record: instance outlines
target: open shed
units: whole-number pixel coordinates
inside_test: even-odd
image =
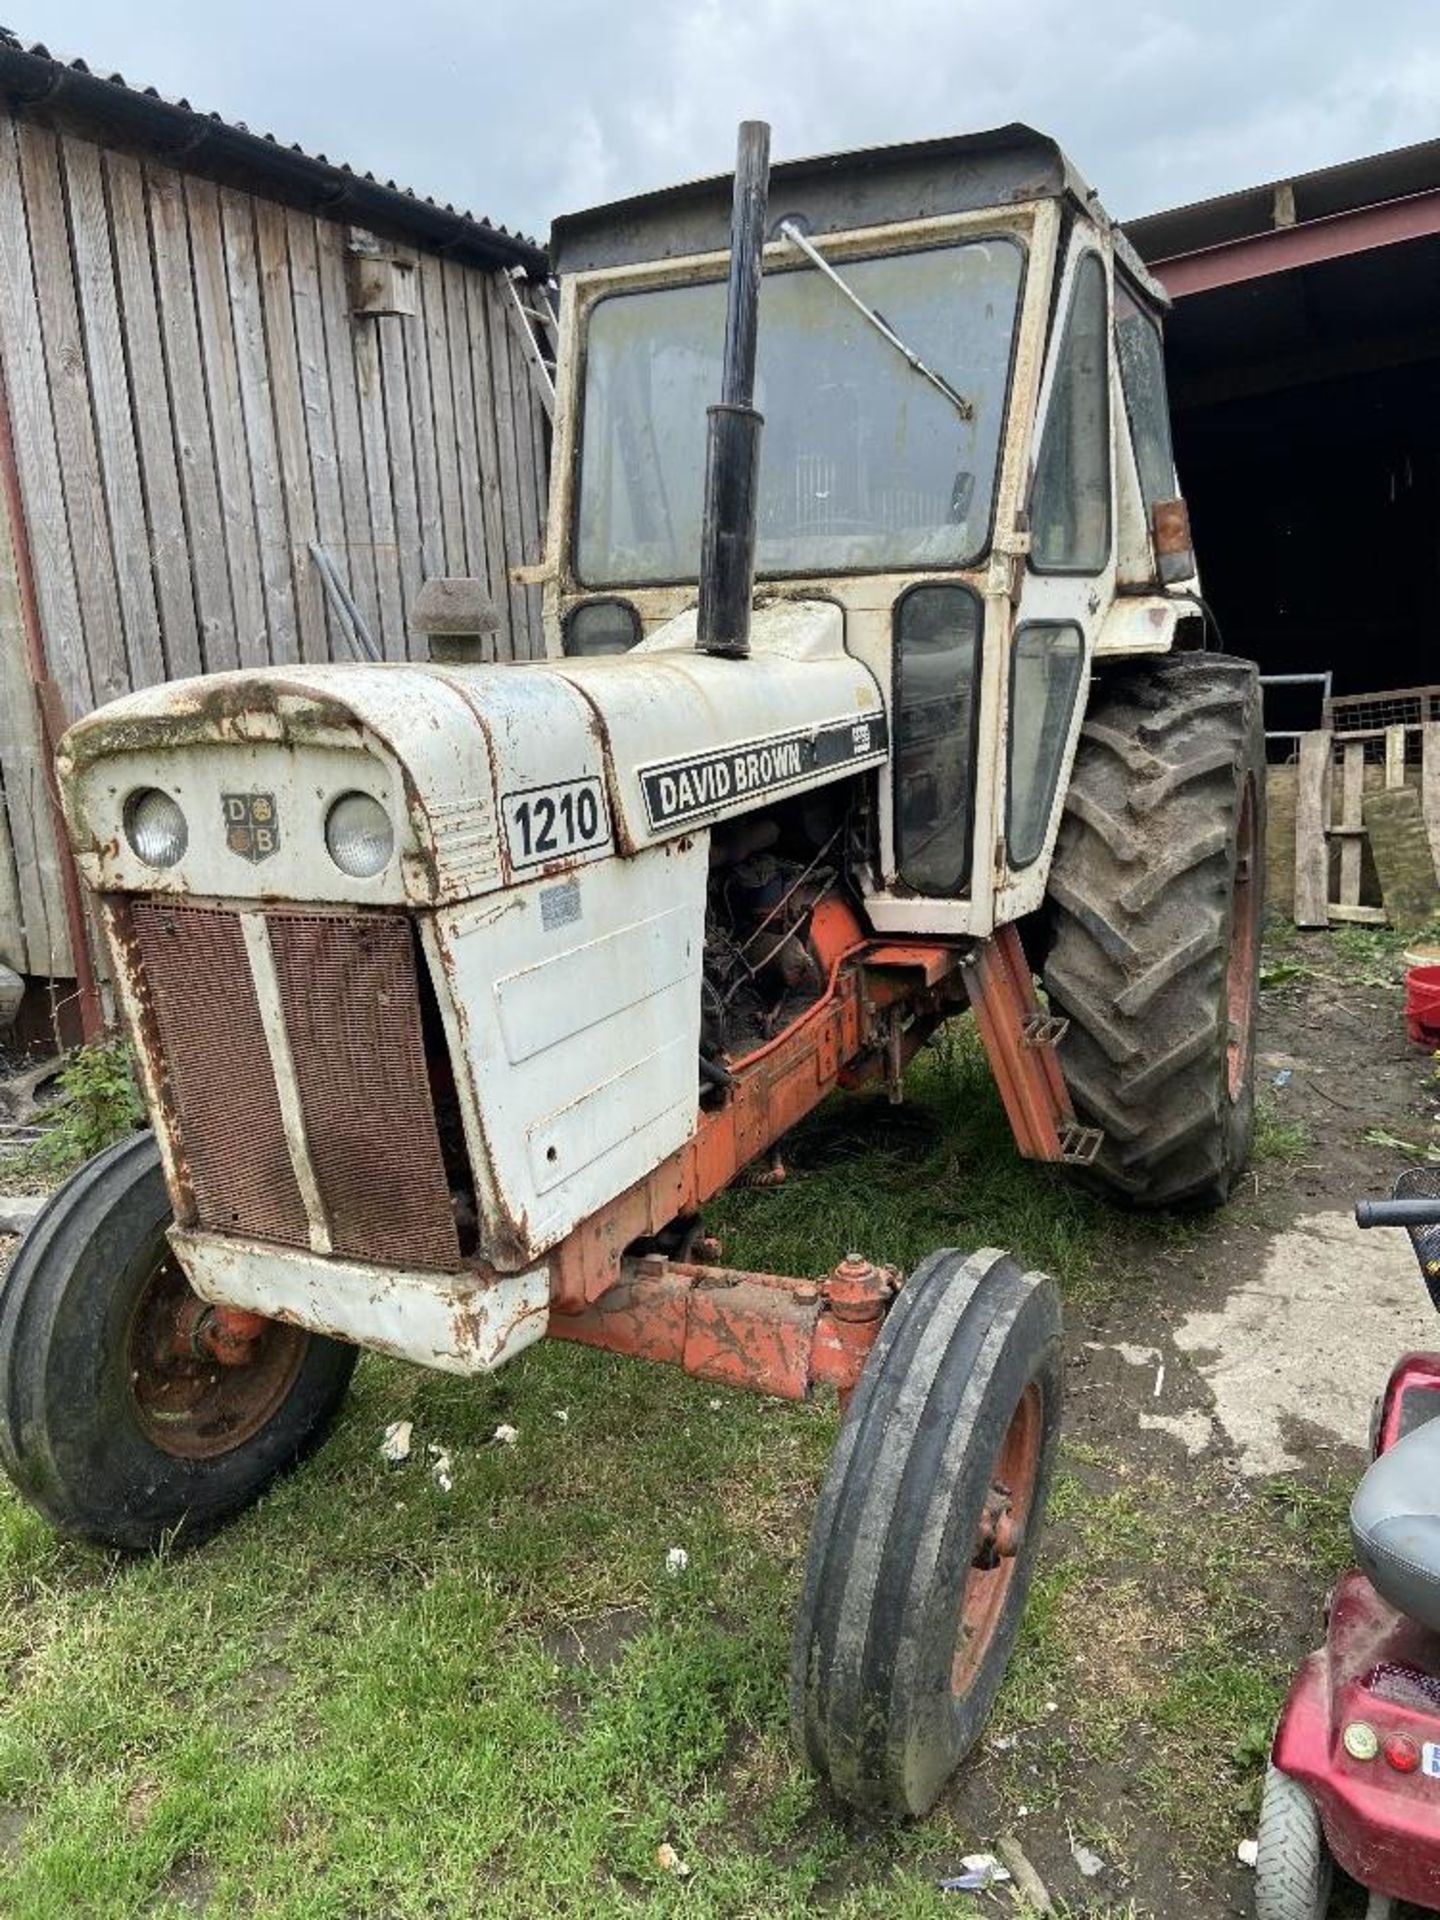
[[[1336,693],[1407,687],[1440,679],[1435,610],[1440,594],[1440,140],[1271,183],[1126,223],[1126,232],[1176,302],[1166,332],[1178,464],[1191,512],[1202,579],[1229,648],[1257,659],[1264,674],[1330,672]],[[1269,704],[1273,726],[1318,725],[1318,695],[1274,689]]]
[[[1425,917],[1440,861],[1440,647],[1435,634],[1440,575],[1440,140],[1366,158],[1127,223],[1128,233],[1175,301],[1166,335],[1178,467],[1190,506],[1202,579],[1227,647],[1258,660],[1266,685],[1266,721],[1271,737],[1270,901],[1305,926]]]

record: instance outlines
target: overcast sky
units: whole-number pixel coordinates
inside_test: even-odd
[[[193,104],[543,237],[553,214],[729,166],[738,119],[770,119],[777,158],[1025,120],[1058,137],[1114,215],[1135,215],[1440,134],[1440,9],[1435,0],[979,0],[583,0],[267,0],[32,0],[7,22],[20,37]]]

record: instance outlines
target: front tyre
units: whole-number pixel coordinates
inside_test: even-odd
[[[266,1322],[241,1363],[222,1366],[196,1338],[205,1312],[186,1282],[165,1237],[172,1215],[153,1135],[140,1134],[89,1161],[52,1197],[25,1239],[0,1290],[0,1458],[21,1494],[63,1533],[132,1552],[205,1537],[248,1506],[274,1477],[318,1444],[346,1392],[357,1357],[355,1348],[276,1322]]]
[[[1255,1896],[1255,1920],[1323,1920],[1328,1911],[1333,1869],[1317,1809],[1302,1786],[1271,1764],[1267,1768],[1259,1820]]]
[[[814,1520],[792,1658],[792,1721],[798,1746],[839,1797],[868,1812],[917,1817],[927,1811],[983,1729],[1018,1630],[1037,1551],[1039,1524],[1058,1437],[1062,1376],[1060,1311],[1054,1283],[1001,1253],[942,1250],[926,1260],[907,1283],[872,1350],[852,1399]]]

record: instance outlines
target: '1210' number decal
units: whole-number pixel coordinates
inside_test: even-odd
[[[501,803],[511,866],[517,869],[560,861],[609,843],[610,831],[601,780],[593,776],[502,796]]]

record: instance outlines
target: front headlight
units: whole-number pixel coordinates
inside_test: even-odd
[[[185,853],[188,842],[188,829],[182,809],[169,795],[157,788],[139,789],[127,798],[124,809],[124,831],[127,842],[138,858],[147,864],[161,869],[173,866]]]
[[[370,878],[382,872],[391,859],[394,849],[394,829],[386,809],[368,793],[352,792],[342,796],[331,806],[325,822],[325,840],[330,856],[337,867],[351,878]]]

